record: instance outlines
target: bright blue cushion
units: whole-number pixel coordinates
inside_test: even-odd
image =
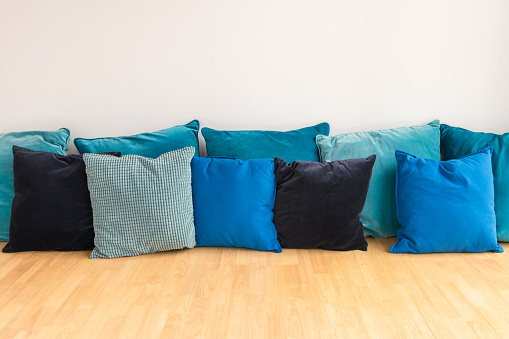
[[[70,130],[64,128],[54,131],[34,131],[16,132],[0,134],[0,241],[7,241],[9,237],[9,231],[11,211],[11,207],[14,195],[13,178],[13,151],[12,149],[14,145],[37,151],[53,152],[61,155],[65,155],[69,145]]]
[[[445,160],[456,159],[468,154],[480,151],[487,147],[493,147],[492,166],[493,166],[495,199],[495,210],[497,222],[497,235],[499,241],[509,242],[509,140],[509,133],[499,135],[491,133],[474,132],[464,129],[441,124],[441,148]]]
[[[74,142],[80,154],[89,153],[121,152],[122,155],[139,155],[144,157],[155,158],[166,152],[177,150],[186,147],[194,147],[198,155],[198,140],[199,120],[194,120],[185,125],[181,125],[154,132],[138,134],[130,136],[110,137],[97,138],[93,139],[76,138]]]
[[[277,238],[277,234],[273,220],[273,211],[276,188],[275,167],[273,159],[260,159],[243,161],[239,159],[212,157],[194,157],[191,163],[192,169],[192,178],[193,198],[197,246],[230,247],[238,247],[277,252],[281,252],[281,248]]]
[[[285,132],[277,131],[248,130],[242,131],[221,131],[203,127],[202,133],[206,142],[207,151],[209,156],[221,156],[237,158],[245,160],[263,158],[273,158],[278,157],[289,163],[293,161],[319,161],[318,151],[315,142],[315,137],[319,134],[329,135],[329,123],[322,123],[317,125],[300,129]]]
[[[493,179],[491,160],[493,149],[489,148],[482,151],[454,160],[437,162],[433,160],[420,158],[400,151],[396,152],[397,167],[396,188],[397,215],[401,226],[397,231],[398,241],[390,248],[392,253],[462,252],[503,252],[502,246],[497,245]]]
[[[376,160],[372,173],[369,189],[364,208],[360,216],[366,235],[382,238],[395,236],[398,227],[394,192],[396,172],[396,162],[394,158],[394,152],[399,149],[421,157],[440,161],[440,138],[439,121],[435,120],[427,125],[397,128],[365,132],[357,132],[328,137],[319,135],[316,140],[320,153],[320,161],[331,161],[364,158],[376,153]]]

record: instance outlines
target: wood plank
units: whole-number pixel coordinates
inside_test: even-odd
[[[2,296],[0,307],[0,338],[50,337],[196,338],[203,337],[234,338],[251,338],[418,337],[462,338],[479,337],[509,337],[509,254],[480,253],[400,255],[387,252],[396,239],[369,239],[368,251],[339,252],[316,250],[285,250],[280,254],[228,248],[198,248],[127,258],[89,260],[89,252],[30,252],[0,255],[0,292]],[[502,244],[505,250],[509,252],[509,244]]]

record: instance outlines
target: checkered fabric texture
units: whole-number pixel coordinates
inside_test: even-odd
[[[86,166],[86,170],[92,205],[95,236],[95,246],[90,258],[112,258],[138,255],[185,248],[191,248],[196,245],[193,209],[190,162],[195,152],[194,147],[187,147],[182,149],[166,153],[154,159],[133,155],[126,155],[119,158],[109,155],[88,153],[83,155]]]

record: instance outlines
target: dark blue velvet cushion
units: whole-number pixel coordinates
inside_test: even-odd
[[[85,169],[85,164],[81,155],[62,155],[50,152],[33,151],[22,147],[13,146],[14,161],[13,165],[15,194],[12,205],[9,241],[2,252],[39,251],[54,250],[63,251],[90,250],[94,248],[94,234],[92,210]],[[121,153],[109,153],[119,157]]]
[[[316,162],[298,161],[288,164],[280,158],[275,158],[277,185],[276,198],[274,210],[274,221],[278,234],[278,240],[283,248],[316,248],[332,250],[366,250],[368,245],[364,237],[363,227],[359,219],[360,214],[364,205],[376,156],[372,155],[366,158],[345,160],[329,162]]]

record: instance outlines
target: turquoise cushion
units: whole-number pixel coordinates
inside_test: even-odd
[[[151,158],[155,158],[164,153],[186,147],[194,147],[198,155],[198,140],[199,120],[194,120],[185,125],[181,125],[154,132],[138,134],[130,136],[108,137],[91,139],[77,138],[73,141],[81,154],[88,153],[121,152],[122,155],[133,154]]]
[[[396,184],[397,217],[401,225],[397,232],[398,240],[389,251],[393,253],[463,252],[503,252],[502,247],[497,244],[493,178],[491,159],[493,148],[488,148],[482,151],[454,160],[438,162],[434,160],[419,158],[404,152],[396,152],[397,167]]]
[[[37,151],[53,152],[61,155],[65,155],[69,145],[70,130],[64,128],[54,131],[36,131],[16,132],[0,134],[0,241],[7,241],[9,237],[9,230],[11,211],[11,207],[14,195],[13,178],[13,151],[12,149],[14,145]]]
[[[487,147],[493,147],[493,151],[492,162],[494,178],[495,202],[495,208],[497,223],[497,235],[499,241],[509,242],[509,133],[500,135],[491,133],[474,132],[464,129],[441,124],[441,144],[444,160],[456,159],[465,155],[479,151]]]
[[[271,158],[280,157],[288,163],[295,161],[319,161],[318,151],[315,142],[315,137],[319,134],[329,135],[329,123],[322,123],[317,125],[300,129],[285,132],[277,131],[248,130],[242,131],[222,131],[204,127],[202,133],[206,142],[207,151],[209,156],[221,156],[237,158],[245,160],[263,158]]]
[[[112,258],[144,254],[175,249],[190,248],[195,246],[195,230],[194,225],[190,163],[195,151],[192,146],[182,149],[166,153],[155,159],[147,158],[135,155],[127,155],[120,158],[110,155],[88,153],[83,155],[92,205],[95,236],[95,246],[90,258]]]
[[[440,138],[439,121],[435,120],[427,125],[398,128],[374,131],[349,133],[331,137],[318,135],[316,139],[320,154],[320,161],[331,161],[361,158],[365,158],[376,153],[376,160],[372,173],[370,185],[364,208],[360,216],[361,221],[365,230],[365,234],[381,238],[395,236],[398,226],[396,214],[395,194],[396,162],[394,158],[394,152],[399,149],[424,158],[428,158],[438,161],[440,160]]]
[[[281,252],[281,248],[277,238],[276,228],[273,222],[276,187],[275,167],[273,159],[256,159],[244,161],[231,158],[194,157],[192,161],[192,179],[197,246],[230,247],[239,247],[266,251]]]

